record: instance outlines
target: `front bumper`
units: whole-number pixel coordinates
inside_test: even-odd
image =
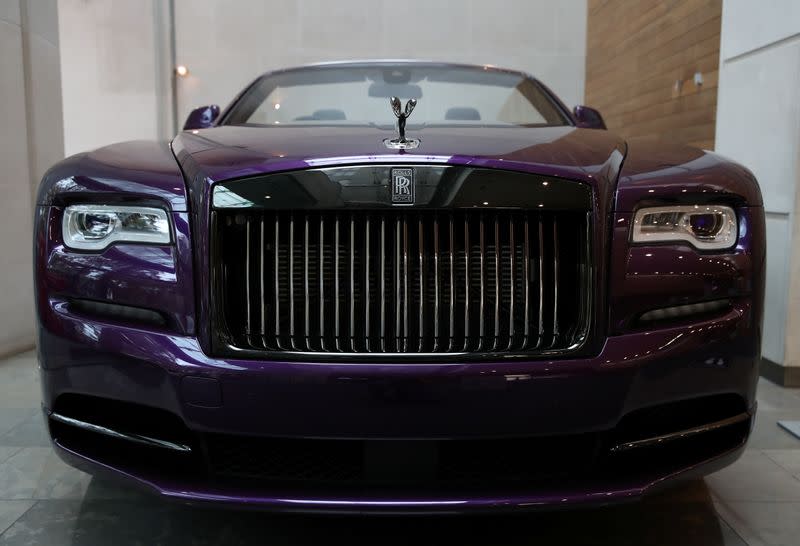
[[[194,472],[177,471],[160,452],[141,457],[135,449],[119,456],[96,450],[95,436],[67,435],[50,421],[56,449],[65,460],[86,470],[120,476],[175,500],[194,503],[210,502],[294,511],[458,512],[473,509],[511,509],[620,501],[639,497],[676,479],[707,473],[732,462],[741,453],[752,423],[760,335],[749,300],[743,298],[719,316],[697,322],[609,337],[596,358],[456,364],[303,363],[213,359],[204,354],[197,339],[70,315],[67,306],[54,302],[48,327],[40,329],[40,354],[45,412],[58,411],[63,395],[83,395],[159,408],[177,419],[196,444],[199,459],[206,456],[203,438],[217,434],[248,438],[307,439],[323,442],[500,442],[523,438],[541,439],[546,458],[533,453],[530,465],[543,467],[527,482],[488,481],[456,488],[410,480],[406,485],[357,484],[344,487],[304,483],[302,488],[258,480],[230,481],[213,476],[202,461]],[[687,400],[709,400],[708,413],[694,411],[695,425],[720,421],[713,400],[733,401],[731,413],[746,416],[734,426],[680,440],[638,450],[633,458],[615,459],[608,455],[615,444],[662,434],[631,425],[642,412]],[[565,438],[594,437],[592,453],[558,452]],[[560,459],[568,462],[551,475],[548,467]],[[671,432],[679,433],[691,424],[676,421]],[[570,473],[572,460],[581,460]],[[487,465],[504,463],[490,458]]]

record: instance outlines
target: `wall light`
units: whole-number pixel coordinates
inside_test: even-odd
[[[184,65],[178,65],[175,69],[176,74],[181,77],[183,77],[187,76],[189,72],[188,68]]]

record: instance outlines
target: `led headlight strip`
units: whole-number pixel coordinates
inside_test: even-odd
[[[696,205],[694,206],[670,206],[643,208],[636,212],[632,229],[632,242],[637,243],[671,242],[684,241],[701,250],[720,250],[732,247],[737,240],[737,215],[731,207],[719,205]]]
[[[66,246],[74,249],[87,250],[101,250],[116,242],[127,242],[161,244],[169,244],[171,240],[170,222],[166,211],[158,208],[129,206],[103,205],[72,205],[65,208],[62,224],[63,239]]]

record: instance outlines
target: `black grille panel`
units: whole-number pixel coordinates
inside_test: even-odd
[[[578,344],[586,334],[588,285],[588,220],[586,212],[472,211],[418,211],[396,210],[376,212],[262,211],[214,211],[216,268],[213,277],[216,308],[227,343],[237,348],[266,351],[338,353],[529,353],[566,350]]]

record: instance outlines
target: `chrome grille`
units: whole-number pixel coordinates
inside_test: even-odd
[[[329,353],[527,353],[564,350],[577,345],[586,334],[588,286],[588,213],[575,211],[459,210],[451,211],[414,210],[366,211],[214,211],[214,305],[222,340],[233,348],[262,351]]]

